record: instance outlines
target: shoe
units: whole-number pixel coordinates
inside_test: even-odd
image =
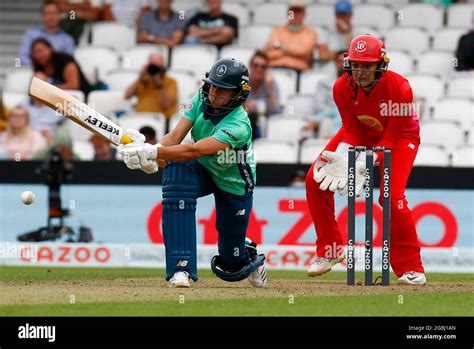
[[[406,272],[398,279],[400,284],[401,283],[411,285],[424,285],[427,281],[424,273],[420,272],[410,271],[411,272]]]
[[[266,287],[267,283],[267,275],[266,270],[264,265],[261,265],[253,272],[247,277],[251,285],[258,288]],[[247,238],[246,239],[246,247],[250,257],[252,261],[256,260],[258,255],[256,247],[256,243]]]
[[[248,279],[250,283],[251,284],[255,287],[259,288],[264,287],[266,287],[267,281],[267,277],[266,270],[264,265],[261,266],[256,269],[258,270],[256,270],[249,275]]]
[[[335,264],[340,263],[345,259],[344,255],[342,255],[338,257],[333,259],[323,258],[325,257],[316,257],[313,261],[307,272],[308,276],[314,277],[315,276],[319,276],[324,274],[330,271]]]
[[[179,271],[181,272],[176,272],[173,276],[169,281],[170,285],[170,287],[181,288],[186,288],[190,287],[190,283],[189,280],[190,278],[188,273],[184,271]]]

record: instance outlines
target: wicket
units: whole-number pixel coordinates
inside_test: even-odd
[[[355,285],[355,230],[356,168],[356,152],[366,151],[365,193],[366,206],[365,213],[365,251],[364,255],[365,275],[365,285],[373,285],[373,201],[374,171],[373,162],[374,156],[372,152],[383,151],[384,155],[383,175],[381,179],[381,187],[383,198],[383,226],[382,249],[382,286],[389,286],[390,266],[390,207],[391,153],[390,149],[382,147],[373,147],[357,146],[349,148],[348,159],[348,234],[347,265],[347,285]]]

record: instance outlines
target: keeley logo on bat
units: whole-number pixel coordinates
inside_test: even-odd
[[[18,339],[48,339],[48,342],[55,342],[55,326],[37,326],[27,323],[23,326],[18,326]]]
[[[108,124],[100,120],[93,116],[88,116],[84,121],[94,126],[96,126],[109,132],[116,135],[119,135],[120,131],[119,129],[115,128]]]

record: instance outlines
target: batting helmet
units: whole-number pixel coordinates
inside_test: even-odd
[[[204,84],[201,88],[201,99],[204,112],[213,110],[208,98],[210,94],[210,87],[215,86],[224,89],[236,89],[237,91],[235,96],[231,98],[226,98],[228,101],[223,105],[218,108],[223,111],[219,113],[212,113],[215,115],[225,115],[235,108],[244,104],[248,97],[251,89],[249,82],[249,72],[244,63],[234,58],[224,58],[217,61],[211,68],[203,80]]]

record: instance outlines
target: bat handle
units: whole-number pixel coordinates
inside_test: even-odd
[[[133,142],[133,141],[129,136],[124,133],[120,141],[121,144],[128,144]],[[167,161],[162,159],[158,159],[158,164],[160,168],[162,168],[166,167],[167,163]]]

